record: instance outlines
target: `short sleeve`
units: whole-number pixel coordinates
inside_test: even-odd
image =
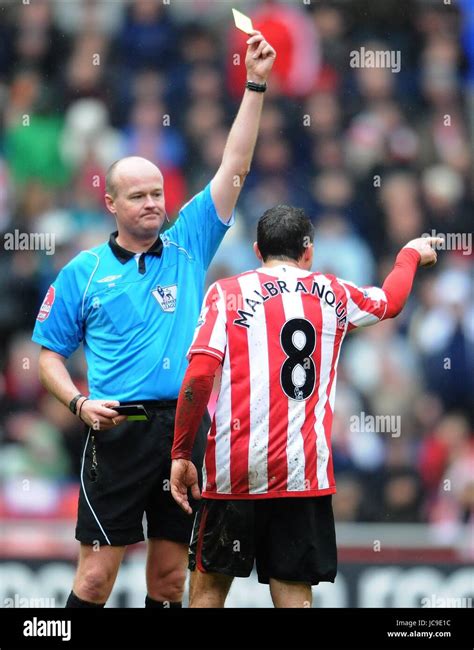
[[[347,308],[348,330],[358,327],[363,327],[375,324],[384,318],[387,307],[387,297],[382,289],[377,287],[358,287],[349,281],[338,280],[345,290],[347,297]]]
[[[218,283],[214,283],[209,289],[204,299],[201,312],[195,332],[193,340],[188,352],[188,360],[194,354],[201,353],[208,354],[217,358],[222,362],[225,355],[227,340],[225,302],[220,288]]]
[[[216,251],[227,231],[234,224],[234,214],[225,224],[219,217],[213,202],[209,183],[204,189],[183,206],[174,225],[164,233],[163,239],[171,241],[184,248],[199,261],[202,266],[207,269]]]
[[[33,341],[67,358],[79,347],[84,335],[84,328],[81,310],[83,293],[78,285],[76,276],[73,266],[67,265],[59,274],[55,281],[49,288],[38,313],[32,337]]]

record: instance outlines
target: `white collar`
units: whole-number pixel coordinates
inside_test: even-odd
[[[258,272],[277,277],[283,274],[289,273],[288,274],[298,277],[306,277],[312,274],[312,272],[301,268],[290,265],[285,264],[285,262],[281,262],[283,263],[270,267],[263,266],[255,270]]]

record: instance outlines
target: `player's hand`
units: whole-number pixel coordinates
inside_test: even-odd
[[[248,46],[246,54],[245,62],[247,70],[247,79],[259,83],[265,83],[276,58],[276,53],[274,49],[264,38],[260,31],[254,30],[247,41]]]
[[[412,248],[418,251],[421,257],[419,262],[419,266],[424,266],[428,267],[436,264],[437,258],[437,252],[431,247],[444,242],[443,237],[421,237],[412,240],[406,244],[404,248]]]
[[[80,403],[77,412],[81,409],[80,414],[81,418],[85,424],[95,430],[108,430],[126,420],[126,416],[118,414],[113,408],[113,406],[119,406],[121,402],[114,400],[88,400],[83,403],[82,408]]]
[[[191,491],[192,497],[197,500],[201,499],[198,481],[198,475],[196,467],[191,461],[183,459],[172,460],[170,483],[172,496],[181,508],[188,514],[192,514],[192,510],[189,504],[188,495],[188,487]]]

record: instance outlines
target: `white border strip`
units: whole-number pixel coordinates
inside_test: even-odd
[[[84,318],[84,306],[86,295],[94,275],[97,270],[98,266],[100,262],[100,258],[96,253],[86,250],[88,251],[83,251],[90,254],[96,257],[97,259],[96,265],[90,276],[89,280],[83,295],[82,304],[82,311],[81,309],[82,318]]]
[[[81,483],[85,498],[94,517],[96,521],[108,544],[111,545],[111,543],[96,514],[92,507],[86,492],[83,477],[86,451],[91,431],[91,428],[89,428],[86,442],[84,448],[82,460],[81,473]]]

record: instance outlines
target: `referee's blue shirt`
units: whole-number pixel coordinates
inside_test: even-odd
[[[171,228],[159,236],[155,243],[147,252],[140,255],[125,250],[117,244],[114,233],[108,242],[79,254],[62,269],[49,291],[40,309],[32,337],[33,341],[68,358],[83,341],[88,368],[89,391],[92,399],[116,399],[123,402],[177,398],[187,365],[186,353],[191,343],[203,298],[206,271],[227,230],[233,222],[233,216],[226,225],[218,217],[211,195],[210,184],[181,209],[179,217]]]

